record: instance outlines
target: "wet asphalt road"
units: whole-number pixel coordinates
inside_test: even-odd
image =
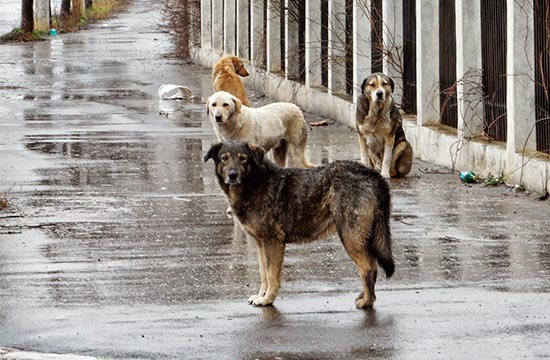
[[[417,161],[412,177],[392,181],[394,210],[392,225],[397,271],[391,280],[380,277],[377,287],[378,300],[373,310],[357,311],[353,304],[361,284],[355,270],[336,237],[307,245],[290,246],[287,250],[282,291],[273,307],[253,308],[245,300],[258,289],[259,279],[255,245],[242,236],[225,216],[226,203],[214,180],[212,164],[200,160],[215,137],[204,110],[203,101],[212,92],[208,70],[170,58],[171,47],[167,37],[153,26],[159,17],[152,4],[137,0],[127,13],[86,30],[37,43],[0,45],[0,190],[11,205],[0,212],[0,346],[39,351],[122,358],[351,359],[550,358],[550,204],[531,195],[516,195],[506,188],[467,187],[459,183],[457,174],[439,174],[435,167]],[[335,159],[359,159],[354,132],[342,126],[312,127],[308,147],[312,163],[320,164]],[[184,84],[192,88],[197,98],[180,102],[158,100],[156,91],[162,83]]]

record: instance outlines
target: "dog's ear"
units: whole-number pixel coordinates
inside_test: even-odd
[[[238,71],[242,65],[239,58],[235,56],[231,56],[233,57],[231,58],[235,71],[238,72]]]
[[[223,143],[217,143],[213,144],[203,159],[206,163],[209,159],[214,158],[216,157]]]
[[[361,93],[364,95],[365,94],[364,89],[366,85],[366,83],[368,78],[365,78],[362,83],[361,86]]]
[[[208,116],[209,114],[209,99],[208,99],[205,104],[207,113]]]
[[[388,77],[389,82],[391,87],[391,91],[393,94],[395,85],[393,79]]]
[[[265,153],[265,150],[260,146],[252,144],[248,144],[246,145],[250,153],[251,154],[255,164],[259,167],[260,167],[263,162],[264,157]]]
[[[234,96],[232,96],[232,99],[235,105],[235,109],[236,113],[240,113],[241,111],[242,103],[240,99]]]

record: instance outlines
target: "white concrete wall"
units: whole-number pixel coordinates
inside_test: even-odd
[[[479,2],[468,0],[456,0],[457,24],[457,78],[469,80],[458,83],[459,128],[453,132],[439,128],[439,64],[438,11],[437,2],[429,0],[417,0],[417,101],[418,115],[406,117],[404,123],[405,131],[417,158],[440,165],[462,170],[471,170],[484,177],[490,173],[497,176],[502,173],[510,184],[522,184],[533,191],[544,192],[550,190],[550,162],[546,156],[533,155],[534,137],[529,131],[534,123],[534,84],[526,79],[533,74],[533,59],[528,56],[533,51],[525,48],[525,38],[532,43],[532,14],[526,13],[528,0],[507,0],[508,25],[507,74],[508,138],[506,144],[476,140],[475,135],[480,132],[482,115],[481,104],[472,106],[476,101],[475,88],[479,87],[481,66],[480,19]],[[360,83],[370,72],[370,36],[370,24],[364,9],[370,9],[370,0],[357,0],[354,9],[354,102],[344,100],[339,94],[345,89],[345,78],[339,75],[343,71],[338,62],[329,63],[329,89],[321,89],[320,40],[320,0],[306,0],[306,85],[285,79],[288,74],[275,74],[277,61],[280,57],[280,33],[278,29],[267,34],[268,41],[278,46],[268,47],[269,71],[263,69],[263,0],[251,0],[252,20],[251,63],[247,68],[252,76],[244,80],[247,87],[276,100],[296,103],[304,110],[337,120],[351,127],[355,127],[355,105]],[[210,68],[221,55],[216,45],[222,43],[213,30],[212,46],[208,42],[208,37],[203,36],[202,47],[193,50],[194,61]],[[329,52],[335,54],[343,49],[335,41],[342,33],[343,0],[330,0],[329,6],[334,12],[329,18],[330,27],[334,30],[329,41]],[[385,29],[402,33],[401,3],[395,0],[384,0],[384,14],[388,24]],[[402,34],[384,34],[387,40],[402,38]],[[385,66],[385,71],[392,72],[389,62]],[[213,5],[224,0],[212,0]],[[209,11],[208,6],[203,6],[204,11]],[[271,27],[277,19],[271,19]],[[525,143],[529,151],[524,152]]]

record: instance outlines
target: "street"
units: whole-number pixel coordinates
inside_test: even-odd
[[[0,214],[0,346],[38,352],[130,359],[497,359],[550,357],[550,201],[540,201],[537,194],[515,193],[507,186],[462,185],[458,174],[417,160],[409,177],[391,180],[393,203],[392,230],[396,272],[390,280],[379,272],[375,309],[356,311],[354,300],[362,288],[358,273],[336,236],[311,244],[287,246],[281,293],[272,307],[248,306],[247,297],[257,292],[260,283],[256,245],[242,234],[225,215],[227,203],[215,180],[213,163],[201,160],[215,137],[203,103],[212,92],[210,70],[173,58],[169,36],[158,29],[159,15],[154,2],[135,0],[125,13],[79,32],[60,35],[41,42],[0,44],[0,196],[10,203]],[[309,161],[318,165],[337,159],[360,159],[355,130],[333,123],[323,127],[310,127],[308,142]],[[183,84],[193,90],[194,98],[175,102],[158,99],[157,90],[161,84]],[[253,107],[271,101],[251,93]],[[305,114],[309,122],[321,120],[313,114]]]

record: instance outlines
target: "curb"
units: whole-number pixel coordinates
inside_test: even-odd
[[[60,354],[44,353],[25,351],[17,349],[11,348],[0,348],[0,360],[99,360],[95,357],[83,356],[71,354]]]

